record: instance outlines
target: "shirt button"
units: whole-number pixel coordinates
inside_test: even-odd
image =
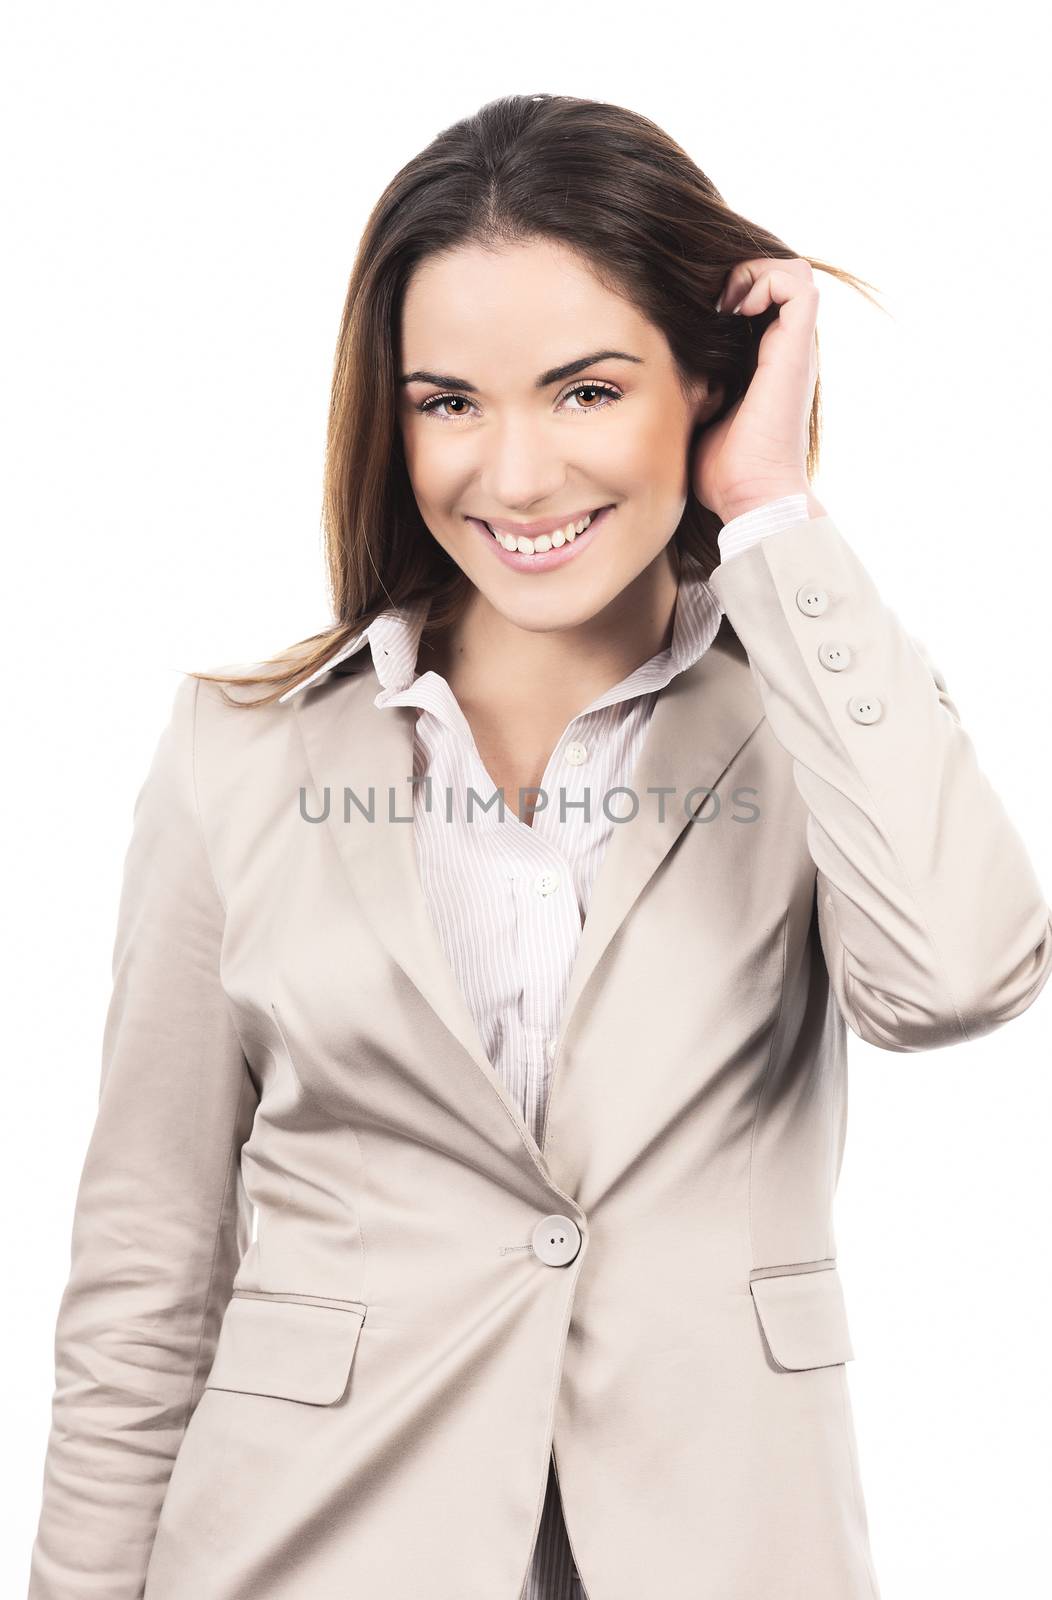
[[[851,660],[851,652],[847,646],[833,641],[825,641],[819,646],[818,657],[822,665],[832,671],[841,671],[849,665]]]
[[[559,884],[559,877],[557,873],[551,870],[545,870],[538,874],[535,880],[535,887],[538,894],[542,896],[548,896],[556,890]]]
[[[586,746],[578,741],[573,741],[566,747],[565,758],[568,764],[576,766],[583,764],[588,758],[588,751]]]
[[[533,1229],[532,1246],[535,1253],[542,1262],[555,1266],[561,1266],[569,1263],[578,1255],[581,1245],[581,1234],[573,1220],[561,1214],[554,1214],[542,1218]]]
[[[796,596],[796,602],[799,609],[804,613],[811,616],[816,616],[825,612],[829,602],[827,593],[817,585],[805,584],[798,589]]]
[[[863,724],[873,724],[882,716],[882,702],[874,696],[857,696],[848,701],[848,709],[851,716],[856,722]]]

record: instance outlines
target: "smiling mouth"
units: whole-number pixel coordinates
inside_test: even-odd
[[[571,522],[551,533],[530,537],[523,535],[506,534],[494,530],[488,522],[483,523],[493,538],[507,550],[527,554],[540,554],[572,542],[589,527],[592,521],[604,507],[600,507],[575,522]]]

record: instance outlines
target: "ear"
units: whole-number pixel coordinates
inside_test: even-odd
[[[693,387],[694,398],[692,409],[693,423],[695,427],[705,424],[722,406],[726,393],[725,384],[704,378],[696,380]]]

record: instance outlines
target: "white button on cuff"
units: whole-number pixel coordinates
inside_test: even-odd
[[[804,613],[811,616],[820,615],[826,611],[829,603],[828,595],[821,587],[811,584],[805,584],[797,591],[796,602],[799,609]]]
[[[848,701],[848,712],[856,722],[863,724],[873,724],[881,717],[883,708],[880,700],[874,696],[857,696]]]
[[[576,766],[584,763],[588,758],[588,751],[586,746],[578,741],[573,741],[566,747],[565,758],[568,764]]]
[[[559,877],[557,873],[551,870],[544,870],[535,878],[535,887],[538,894],[542,896],[547,896],[554,892],[559,886]]]
[[[563,1215],[554,1214],[542,1218],[533,1230],[532,1241],[533,1250],[541,1261],[554,1266],[560,1266],[570,1263],[577,1255],[581,1246],[581,1234],[573,1220]]]
[[[818,657],[822,665],[832,671],[841,671],[849,665],[851,660],[851,650],[846,646],[833,641],[825,641],[819,646]]]

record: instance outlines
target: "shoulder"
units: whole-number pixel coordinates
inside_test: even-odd
[[[161,737],[170,752],[170,758],[189,770],[195,782],[214,779],[228,772],[232,778],[258,760],[265,749],[282,740],[282,732],[295,725],[293,702],[279,700],[280,684],[273,683],[275,668],[271,661],[181,671],[171,692],[166,724]]]

